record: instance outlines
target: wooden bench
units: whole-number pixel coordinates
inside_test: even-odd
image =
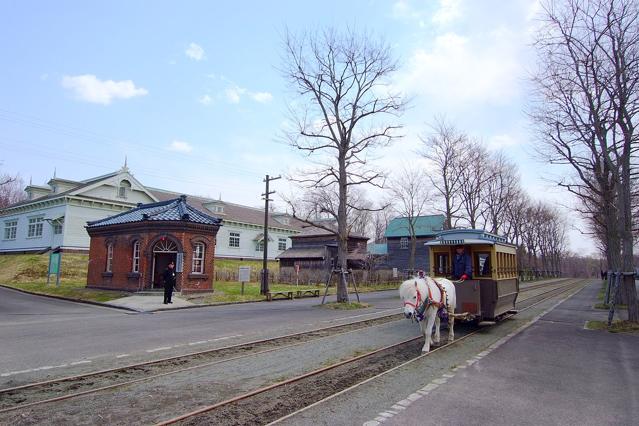
[[[320,289],[315,289],[311,290],[298,290],[297,292],[297,296],[295,296],[299,298],[304,297],[319,297],[320,293]]]
[[[269,292],[266,294],[267,298],[267,301],[271,301],[275,298],[280,297],[286,299],[293,299],[293,292],[291,291],[286,291],[282,292]]]

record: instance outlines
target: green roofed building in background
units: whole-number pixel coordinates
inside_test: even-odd
[[[410,268],[409,261],[410,257],[411,237],[410,224],[407,217],[399,217],[391,220],[386,229],[385,235],[387,242],[388,259],[387,263],[389,267],[396,268],[401,271],[405,271]],[[414,233],[416,238],[415,269],[429,271],[429,253],[424,243],[434,239],[439,232],[443,230],[445,219],[444,215],[427,215],[414,217]]]

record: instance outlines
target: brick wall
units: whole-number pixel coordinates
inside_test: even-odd
[[[178,289],[184,293],[209,292],[213,290],[215,243],[215,235],[207,235],[189,230],[184,231],[160,232],[155,231],[141,232],[113,233],[109,235],[92,235],[90,243],[88,272],[87,277],[87,287],[136,291],[150,288],[153,278],[153,261],[154,257],[153,248],[157,242],[164,238],[175,242],[184,256],[183,272],[178,273],[176,285]],[[194,243],[203,243],[205,247],[204,266],[204,274],[191,273],[194,247]],[[132,272],[133,264],[133,245],[135,241],[140,241],[139,273]],[[109,243],[113,244],[113,258],[111,272],[106,272],[107,256],[107,247]]]

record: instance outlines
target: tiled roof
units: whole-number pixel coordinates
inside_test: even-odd
[[[154,221],[158,222],[169,221],[178,221],[195,223],[213,225],[221,225],[222,220],[216,217],[211,216],[198,210],[187,204],[185,195],[178,198],[149,204],[143,204],[131,210],[99,220],[88,222],[87,228],[93,228],[112,225],[148,221]]]
[[[442,215],[428,215],[426,216],[419,216],[415,218],[415,236],[420,237],[437,235],[443,228],[445,217]],[[385,232],[385,238],[402,237],[410,237],[408,217],[400,217],[392,220],[388,225]]]
[[[202,211],[210,211],[205,205],[218,205],[223,207],[223,213],[213,213],[225,220],[251,224],[264,225],[264,210],[236,204],[224,201],[189,195],[188,198],[189,204]],[[269,226],[282,229],[300,230],[303,224],[290,216],[288,224],[282,223],[274,219],[273,214],[269,214]],[[181,194],[159,189],[147,187],[147,190],[155,196],[159,200],[164,200],[173,199]]]

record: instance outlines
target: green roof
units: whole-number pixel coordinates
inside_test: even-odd
[[[443,228],[445,217],[444,215],[429,215],[425,216],[419,216],[415,218],[415,233],[416,237],[433,237],[439,233]],[[392,219],[386,229],[385,238],[402,237],[410,237],[408,218],[404,217]]]

